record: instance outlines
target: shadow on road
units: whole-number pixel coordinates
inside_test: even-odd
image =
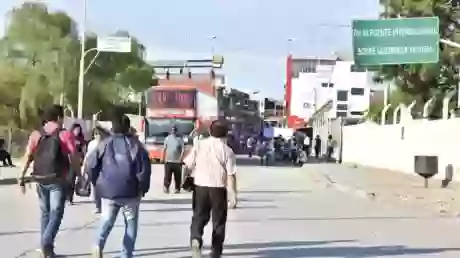
[[[240,166],[244,166],[275,167],[287,167],[298,168],[298,166],[293,165],[291,162],[281,161],[274,162],[268,166],[264,166],[260,164],[260,159],[258,156],[254,156],[251,158],[246,157],[242,156],[238,156],[237,159],[237,165]],[[309,157],[308,161],[304,165],[304,166],[308,166],[308,164],[318,164],[337,163],[334,161],[327,162],[329,161],[327,161],[323,158],[316,159],[315,157]]]
[[[251,158],[245,157],[237,157],[237,166],[249,166],[268,167],[291,167],[295,168],[295,167],[292,163],[286,162],[280,162],[272,163],[271,165],[267,166],[265,166],[261,165],[260,160],[260,158],[255,156]]]
[[[223,254],[226,256],[235,256],[232,254],[232,250],[247,249],[280,248],[290,248],[288,249],[296,248],[300,246],[310,246],[330,244],[339,243],[347,243],[356,242],[353,240],[336,240],[332,241],[296,241],[276,242],[254,243],[230,244],[225,244],[225,250],[229,250]],[[136,249],[136,257],[142,257],[164,255],[170,255],[172,258],[175,253],[189,252],[189,247],[184,247],[177,246],[175,247],[164,247],[144,248],[140,248]],[[64,257],[85,257],[91,254],[87,253],[82,253],[80,254],[68,254]],[[112,251],[114,252],[105,252],[105,254],[114,254],[119,252]],[[180,256],[180,258],[190,258],[190,256]]]
[[[280,194],[284,194],[303,193],[310,193],[313,191],[309,190],[299,190],[301,191],[294,190],[296,191],[288,190],[241,190],[237,193],[244,194]]]
[[[229,219],[228,223],[259,223],[265,221],[274,221],[278,222],[289,221],[340,221],[344,220],[357,221],[363,221],[370,220],[368,221],[379,220],[383,221],[394,220],[396,221],[401,220],[433,220],[433,218],[425,217],[427,218],[412,217],[408,216],[406,217],[301,217],[297,218],[281,217],[277,217],[257,219]],[[150,223],[141,223],[139,227],[153,227],[187,225],[191,224],[189,220],[185,220],[183,221],[170,221]],[[40,230],[25,230],[23,231],[0,232],[0,237],[13,235],[30,234],[38,234]],[[237,211],[247,209],[267,209],[276,208],[276,206],[266,205],[268,206],[243,206],[243,205],[234,210]],[[141,210],[147,212],[164,212],[171,211],[169,212],[182,211],[191,211],[191,208],[175,208],[171,209],[149,210]],[[67,228],[62,228],[60,232],[77,230],[82,229],[79,227],[71,227]],[[97,226],[90,225],[84,227],[85,230],[96,229]],[[450,218],[435,218],[441,220],[447,220]],[[124,225],[115,225],[115,227],[124,227]]]
[[[411,248],[402,245],[380,246],[357,246],[353,245],[347,246],[327,246],[327,245],[339,243],[342,244],[351,244],[356,241],[351,240],[340,240],[336,241],[293,241],[277,242],[255,243],[231,244],[225,245],[224,257],[237,257],[246,256],[258,258],[290,258],[313,257],[367,257],[407,255],[441,254],[445,252],[454,251],[459,251],[460,248]],[[136,257],[152,257],[160,255],[167,255],[170,257],[178,257],[173,254],[178,255],[190,251],[188,247],[167,247],[163,248],[143,248],[137,249],[137,253]],[[90,254],[76,254],[66,255],[66,257],[84,257]],[[180,256],[180,258],[188,258],[191,256]],[[109,254],[112,252],[106,252]]]
[[[4,179],[0,179],[0,185],[14,185],[18,184],[18,182],[17,178],[2,178]]]
[[[190,207],[186,207],[188,208],[172,208],[160,209],[142,209],[139,211],[144,212],[179,212],[192,211],[192,208]],[[278,208],[278,206],[272,205],[240,205],[238,208],[238,210],[254,209],[274,209]]]
[[[225,253],[226,257],[238,256],[248,256],[256,258],[290,258],[313,257],[373,257],[405,255],[409,255],[438,254],[450,251],[456,251],[460,250],[456,248],[409,248],[405,246],[372,246],[368,247],[354,246],[350,246],[346,247],[294,247],[272,250],[265,250],[262,248],[256,251],[244,252],[233,252]]]

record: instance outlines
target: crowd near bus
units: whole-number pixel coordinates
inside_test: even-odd
[[[304,164],[309,162],[309,157],[314,157],[316,161],[323,159],[326,161],[333,161],[333,157],[336,146],[336,143],[331,134],[327,136],[325,155],[322,155],[322,140],[319,134],[313,140],[309,136],[301,132],[295,132],[289,136],[278,135],[273,137],[267,137],[262,135],[256,134],[248,136],[241,136],[238,147],[251,158],[257,156],[260,160],[260,165],[275,165],[281,163],[290,163],[294,166],[301,166]]]

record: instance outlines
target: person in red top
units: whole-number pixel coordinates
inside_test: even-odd
[[[78,123],[75,123],[71,126],[70,131],[74,137],[75,141],[76,150],[80,156],[80,163],[82,163],[86,152],[86,141],[83,132],[82,126]],[[75,192],[75,186],[77,174],[74,171],[70,170],[68,175],[67,176],[67,177],[69,181],[67,196],[70,205],[73,205],[73,199]]]
[[[62,106],[54,105],[45,112],[45,122],[41,130],[36,130],[30,135],[25,156],[26,163],[19,178],[19,184],[24,192],[25,176],[30,165],[35,160],[33,176],[37,169],[37,162],[43,162],[43,158],[38,156],[38,149],[43,140],[46,135],[55,135],[59,137],[60,154],[62,157],[61,161],[66,161],[56,165],[56,167],[62,167],[62,171],[54,177],[46,177],[45,181],[42,176],[40,181],[37,179],[37,191],[41,213],[41,252],[42,258],[53,258],[56,256],[54,252],[54,241],[60,227],[64,212],[66,196],[66,175],[69,171],[70,167],[79,175],[81,174],[80,159],[76,148],[74,135],[70,132],[62,129],[63,127],[64,110]]]

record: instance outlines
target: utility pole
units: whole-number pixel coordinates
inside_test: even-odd
[[[86,47],[85,45],[86,37],[86,31],[87,9],[87,0],[83,0],[83,20],[81,24],[81,54],[79,70],[78,85],[78,104],[77,115],[79,119],[83,119],[83,108],[84,86],[84,80],[85,66],[84,68],[85,62],[84,63]]]

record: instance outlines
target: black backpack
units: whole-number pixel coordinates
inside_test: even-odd
[[[38,143],[33,155],[34,164],[33,169],[31,176],[38,181],[43,180],[47,181],[55,179],[62,178],[64,174],[64,172],[68,167],[69,163],[67,155],[62,151],[61,146],[61,142],[59,134],[63,130],[57,129],[52,134],[47,133],[42,129],[40,132],[41,136]]]

